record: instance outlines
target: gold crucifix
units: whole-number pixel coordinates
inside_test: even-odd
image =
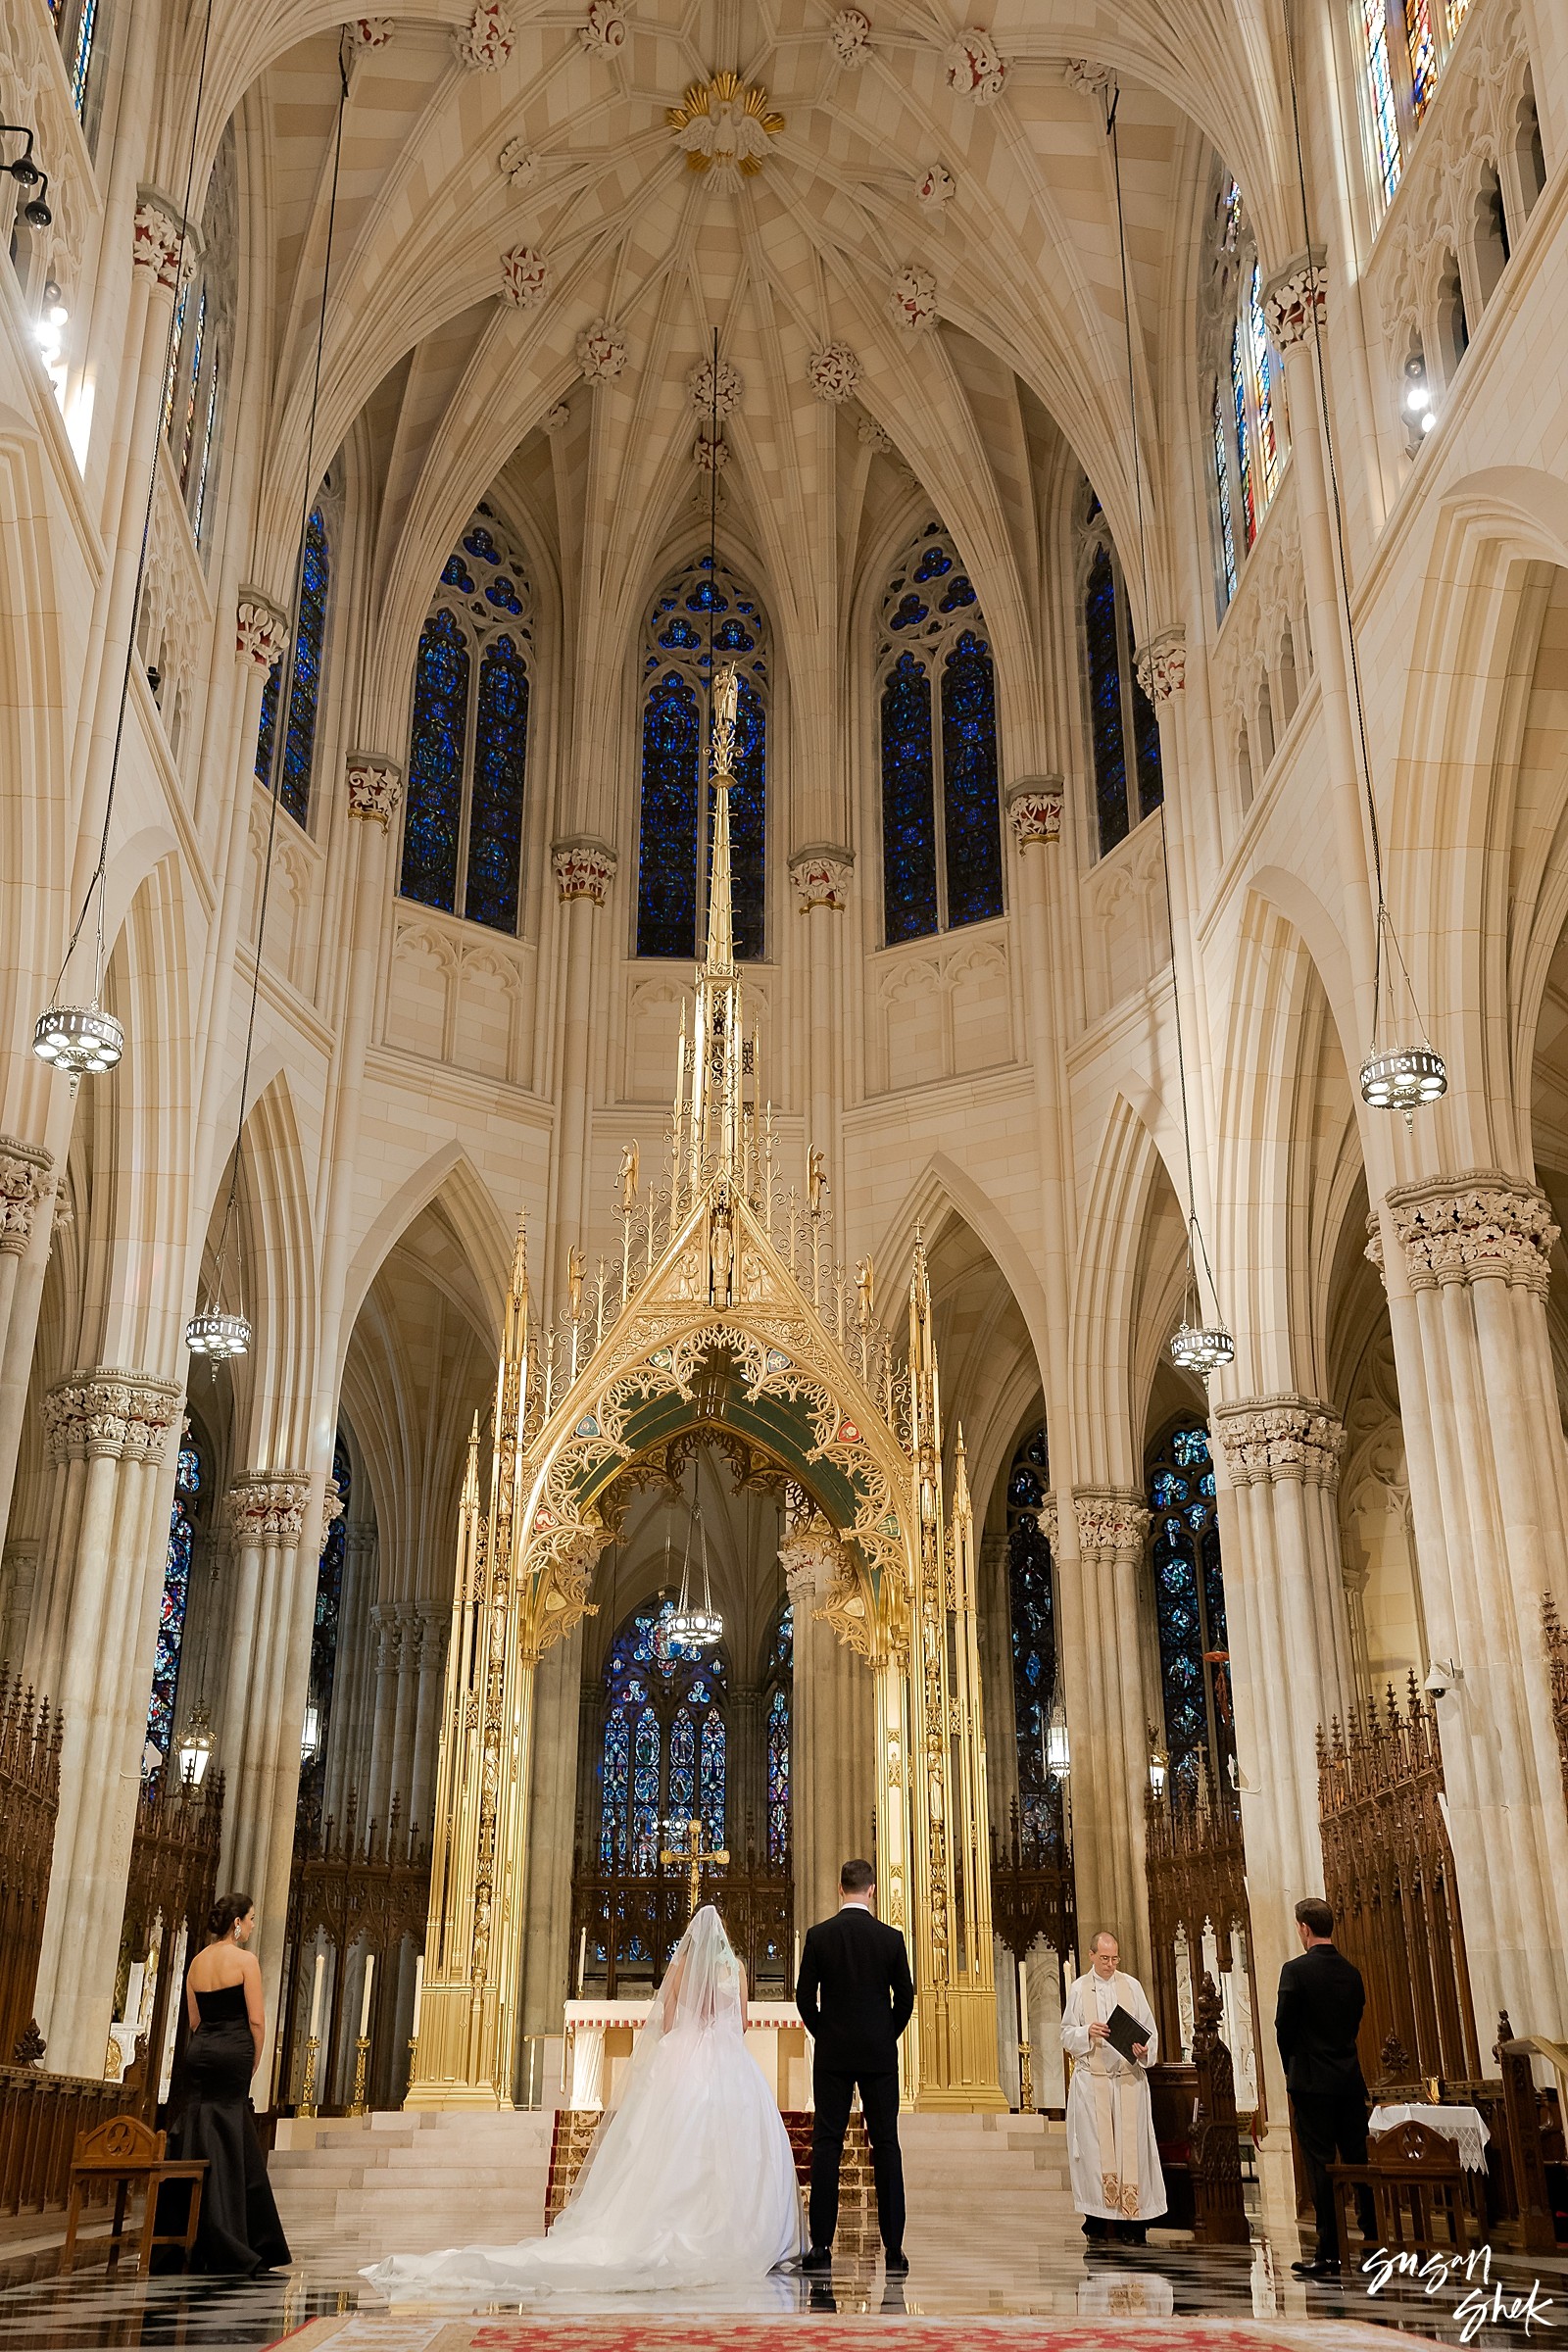
[[[701,1850],[702,1823],[694,1816],[685,1825],[687,1851],[661,1849],[660,1864],[666,1869],[685,1864],[688,1873],[689,1918],[694,1916],[699,1903],[702,1868],[710,1864],[727,1866],[730,1858],[728,1850],[720,1847],[707,1853]]]

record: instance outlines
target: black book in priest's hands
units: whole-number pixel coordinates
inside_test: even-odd
[[[1140,2063],[1135,2056],[1135,2045],[1141,2046],[1147,2043],[1150,2031],[1123,2005],[1118,2003],[1105,2022],[1107,2039],[1120,2056],[1130,2064]]]

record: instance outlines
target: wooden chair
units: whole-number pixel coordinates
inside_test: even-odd
[[[1348,2245],[1352,2200],[1357,2187],[1369,2189],[1373,2200],[1376,2241],[1394,2251],[1467,2251],[1472,2231],[1478,2245],[1484,2235],[1466,2192],[1463,2171],[1454,2142],[1418,2122],[1410,2121],[1370,2137],[1365,2165],[1331,2164],[1341,2246]],[[1440,2217],[1446,2227],[1443,2237],[1436,2232]]]
[[[139,2240],[140,2273],[146,2278],[155,2245],[179,2245],[186,2269],[197,2232],[206,2160],[168,2160],[165,2155],[167,2134],[152,2130],[132,2115],[121,2115],[77,2136],[71,2167],[67,2231],[59,2266],[63,2275],[72,2269],[82,2201],[93,2188],[115,2183],[116,2195],[107,2268],[114,2271],[122,2249],[126,2210],[131,2191],[140,2184],[145,2197]],[[183,2230],[160,2232],[157,2227],[158,2190],[166,2180],[189,2182],[188,2210]]]

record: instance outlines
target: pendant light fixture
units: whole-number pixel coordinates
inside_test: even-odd
[[[1374,790],[1347,558],[1344,516],[1322,342],[1319,261],[1312,244],[1290,0],[1283,0],[1284,30],[1307,282],[1306,316],[1310,323],[1317,409],[1323,434],[1335,536],[1341,613],[1345,630],[1360,769],[1359,780],[1366,804],[1375,898],[1374,1002],[1370,1045],[1358,1074],[1361,1098],[1370,1108],[1398,1111],[1411,1132],[1414,1111],[1440,1101],[1447,1091],[1446,1065],[1430,1042],[1386,900],[1382,841]],[[1399,1036],[1393,1016],[1396,979],[1408,1004],[1409,1032]],[[1428,430],[1434,420],[1428,405],[1420,420]]]
[[[31,1049],[38,1058],[70,1078],[74,1092],[82,1075],[104,1075],[121,1061],[124,1049],[124,1028],[103,1005],[105,903],[108,855],[132,671],[136,658],[136,631],[148,561],[162,433],[155,431],[150,459],[142,530],[132,596],[98,857],[56,978],[52,1002],[35,1021]],[[213,13],[213,0],[207,0],[196,86],[174,272],[175,287],[182,278]],[[90,912],[94,915],[94,966],[92,994],[87,1003],[73,1002],[61,992]],[[27,147],[22,160],[2,168],[24,185],[32,186],[42,175],[32,162],[32,132],[24,129]],[[179,313],[177,301],[171,309],[161,380],[167,383],[173,359]],[[47,225],[53,217],[41,196],[25,207],[25,217],[33,225]],[[0,124],[0,131],[24,127]]]
[[[1213,1273],[1198,1213],[1180,991],[1175,966],[1176,929],[1170,874],[1165,806],[1162,792],[1159,813],[1161,863],[1167,919],[1172,945],[1172,1001],[1187,1188],[1186,1276],[1183,1320],[1169,1343],[1170,1359],[1179,1368],[1205,1378],[1235,1360],[1235,1341],[1220,1311]],[[1140,432],[1131,326],[1130,285],[1116,119],[1120,87],[1112,85],[1107,108],[1106,132],[1111,148],[1120,262],[1130,430],[1133,462],[1138,542],[1145,626],[1151,612]],[[1207,1285],[1207,1306],[1203,1295],[1203,1277]]]
[[[699,1650],[716,1644],[722,1638],[724,1624],[711,1599],[706,1529],[698,1498],[698,1463],[694,1460],[694,1488],[678,1603],[669,1623],[669,1640],[684,1649]],[[694,1533],[701,1537],[702,1603],[694,1603],[691,1596],[692,1545]]]
[[[294,673],[292,642],[284,651],[275,741],[279,749],[274,761],[254,955],[253,972],[229,1184],[220,1228],[209,1301],[189,1317],[184,1334],[188,1350],[216,1364],[247,1354],[254,1333],[244,1312],[222,1306],[223,1270],[239,1182],[265,939]],[[344,34],[340,34],[338,59],[340,86],[306,451],[305,481],[298,544],[303,550],[316,487],[314,463],[348,80],[344,60]]]

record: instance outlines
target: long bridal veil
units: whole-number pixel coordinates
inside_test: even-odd
[[[363,2274],[395,2300],[474,2290],[488,2295],[705,2285],[759,2278],[802,2246],[800,2201],[789,2135],[760,2070],[744,2047],[743,1974],[715,1909],[706,1904],[694,1917],[674,1953],[636,2044],[619,2104],[604,2123],[571,2197],[547,2237],[509,2247],[467,2247],[429,2256],[392,2256]]]

